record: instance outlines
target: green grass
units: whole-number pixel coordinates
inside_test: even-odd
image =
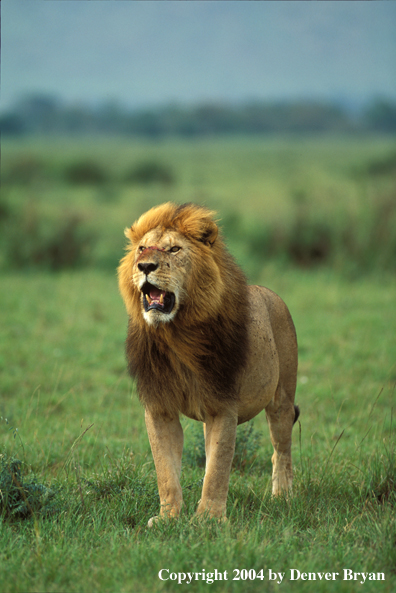
[[[49,146],[43,143],[4,146],[4,170],[22,154],[34,154],[48,164],[52,176],[22,185],[7,182],[5,190],[8,205],[16,209],[32,199],[38,210],[56,222],[70,209],[85,213],[88,227],[97,233],[95,266],[55,272],[29,266],[18,269],[2,266],[0,300],[0,430],[2,459],[0,481],[0,591],[5,592],[132,592],[173,591],[179,588],[177,581],[158,579],[161,568],[174,573],[227,571],[228,581],[207,582],[201,578],[187,586],[196,591],[270,591],[279,589],[303,591],[393,591],[396,586],[396,461],[395,452],[396,314],[396,278],[384,267],[367,270],[363,264],[297,268],[280,257],[253,260],[243,241],[256,218],[285,222],[294,203],[293,188],[305,191],[321,211],[334,215],[341,201],[360,219],[369,195],[376,196],[392,187],[391,176],[374,180],[360,175],[363,164],[384,158],[392,143],[378,139],[372,142],[346,142],[226,141],[131,145],[117,143]],[[200,461],[202,441],[195,423],[184,418],[185,448],[182,482],[185,500],[182,518],[147,529],[146,522],[159,508],[155,473],[140,404],[125,367],[124,346],[127,319],[117,287],[115,265],[123,250],[123,228],[148,206],[170,198],[180,201],[197,199],[216,209],[230,224],[230,246],[253,280],[269,287],[285,298],[295,321],[300,348],[297,402],[301,409],[300,421],[294,428],[293,456],[295,473],[293,498],[271,499],[271,447],[264,413],[255,418],[253,431],[239,427],[239,452],[246,448],[245,463],[238,456],[231,477],[226,524],[194,519],[204,473]],[[102,160],[116,178],[138,161],[167,162],[175,172],[175,186],[128,186],[113,180],[111,187],[69,186],[60,177],[65,165],[88,153],[95,160]],[[290,569],[308,573],[340,572],[336,581],[290,581]],[[384,573],[386,581],[343,581],[343,569],[368,573]],[[234,580],[234,569],[263,570],[264,580]],[[3,469],[11,459],[18,459],[21,470],[17,485]],[[246,210],[246,222],[235,230],[232,215]],[[280,585],[268,580],[268,570],[286,573]]]
[[[158,570],[168,567],[172,572],[229,571],[239,568],[288,572],[292,567],[304,572],[331,571],[386,572],[386,583],[365,582],[365,590],[391,591],[396,582],[394,571],[396,527],[394,515],[396,469],[392,413],[395,403],[395,281],[389,277],[348,282],[330,272],[278,271],[272,266],[263,269],[261,281],[282,294],[294,315],[300,343],[300,365],[297,401],[301,408],[301,424],[294,428],[295,488],[291,501],[270,499],[271,448],[264,414],[255,419],[254,428],[262,436],[256,456],[248,466],[233,470],[228,503],[228,524],[198,523],[193,516],[200,494],[203,469],[188,462],[183,471],[185,509],[181,520],[147,531],[146,520],[158,511],[155,474],[143,421],[143,413],[125,369],[123,346],[126,318],[113,275],[93,271],[53,274],[7,274],[2,277],[1,325],[3,329],[1,356],[1,414],[10,424],[0,423],[3,445],[9,454],[22,460],[26,480],[32,470],[38,482],[56,491],[52,513],[41,517],[40,512],[25,520],[3,517],[0,539],[0,586],[2,591],[135,591],[174,590],[175,582],[158,580]],[[359,582],[330,581],[325,584],[298,581],[300,590],[360,590]],[[257,590],[262,582],[229,581],[214,585],[220,590]],[[193,421],[184,420],[187,460],[196,439]],[[197,581],[193,589],[204,590],[207,582]]]

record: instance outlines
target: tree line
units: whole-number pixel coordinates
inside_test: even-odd
[[[386,99],[376,99],[360,110],[351,111],[344,106],[334,102],[302,101],[253,102],[237,105],[222,103],[205,103],[192,106],[172,105],[146,109],[128,109],[115,102],[108,103],[97,108],[86,105],[68,105],[48,95],[33,95],[17,101],[15,107],[0,115],[0,127],[3,135],[54,134],[118,134],[156,138],[169,135],[189,137],[195,137],[213,134],[253,134],[318,133],[331,132],[348,133],[359,132],[396,133],[396,103]]]

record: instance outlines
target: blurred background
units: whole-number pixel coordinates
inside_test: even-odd
[[[275,261],[302,267],[326,266],[352,273],[396,269],[396,6],[395,2],[164,2],[7,0],[2,2],[2,85],[0,119],[2,134],[2,196],[0,204],[1,269],[44,268],[54,270],[87,265],[113,271],[123,251],[123,228],[149,207],[166,200],[200,202],[218,211],[230,248],[253,280],[259,278],[264,262]]]

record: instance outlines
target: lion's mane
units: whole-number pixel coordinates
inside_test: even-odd
[[[137,378],[139,397],[146,408],[173,418],[181,412],[198,419],[203,419],[203,410],[216,413],[222,405],[226,405],[237,398],[236,379],[247,360],[247,318],[248,312],[246,280],[241,270],[226,249],[213,217],[214,213],[200,206],[192,204],[177,205],[168,203],[150,210],[139,218],[125,234],[130,241],[126,255],[121,261],[118,271],[120,288],[129,316],[128,333],[126,343],[126,352],[130,374]],[[186,297],[185,302],[172,321],[154,326],[148,324],[143,317],[140,291],[132,281],[132,270],[137,260],[139,243],[147,232],[157,228],[176,231],[188,243],[191,255],[189,270],[183,278]]]

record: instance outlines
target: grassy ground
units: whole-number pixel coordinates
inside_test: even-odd
[[[1,358],[2,372],[2,414],[1,437],[8,453],[24,461],[23,471],[34,470],[38,480],[55,491],[47,516],[3,521],[1,528],[1,553],[0,585],[2,591],[146,591],[174,589],[175,582],[158,580],[158,571],[165,567],[173,572],[228,571],[248,569],[285,572],[285,581],[293,567],[302,572],[340,572],[345,568],[358,572],[385,572],[386,583],[367,582],[364,589],[390,591],[395,584],[395,460],[393,419],[396,347],[394,341],[396,284],[393,279],[367,279],[351,284],[330,273],[282,271],[269,267],[261,279],[287,299],[296,323],[300,345],[300,368],[297,400],[301,407],[301,424],[294,428],[295,496],[288,502],[270,500],[271,449],[264,415],[256,419],[254,427],[262,436],[259,447],[250,458],[249,465],[233,471],[228,506],[228,525],[199,524],[192,518],[199,496],[203,470],[188,463],[182,472],[187,502],[184,516],[178,523],[147,531],[146,521],[158,508],[154,470],[143,422],[143,414],[125,370],[123,348],[126,319],[113,276],[93,271],[31,276],[12,274],[2,278],[1,325],[3,329]],[[337,580],[323,584],[298,581],[303,587],[319,590],[353,590],[350,582]],[[232,590],[254,590],[262,586],[261,581],[228,581],[225,585]],[[186,421],[186,453],[194,459],[194,422]],[[201,580],[191,585],[199,591],[208,585]]]
[[[201,592],[210,586],[219,591],[270,591],[279,587],[304,591],[392,591],[396,588],[395,449],[396,315],[396,281],[389,271],[349,273],[349,268],[298,269],[280,260],[265,262],[250,269],[251,279],[277,291],[288,304],[296,324],[300,351],[299,380],[296,400],[301,409],[300,422],[294,428],[293,454],[295,473],[294,496],[288,501],[270,499],[271,448],[264,414],[258,417],[250,434],[239,427],[239,454],[245,448],[244,463],[238,458],[231,476],[227,524],[194,520],[203,474],[200,459],[201,438],[193,421],[185,420],[185,451],[182,481],[186,503],[182,519],[147,530],[146,521],[159,510],[155,474],[144,425],[143,412],[125,368],[124,343],[127,320],[116,283],[115,271],[102,266],[50,273],[44,270],[4,270],[1,277],[0,310],[1,335],[0,342],[0,432],[5,464],[12,458],[20,460],[23,496],[3,471],[0,485],[3,516],[0,525],[0,591],[7,592],[174,591],[185,573],[201,573],[188,587]],[[104,252],[116,248],[117,239],[108,238],[131,222],[152,191],[156,202],[173,193],[170,187],[120,187],[121,196],[106,203],[92,187],[73,187],[47,180],[41,187],[35,183],[6,187],[12,205],[33,193],[47,212],[64,206],[61,196],[96,216],[100,228],[108,213],[110,230],[96,248]],[[237,188],[224,173],[238,163],[237,146],[213,144],[211,153],[202,149],[202,175],[206,175],[207,205],[218,207],[222,215],[244,205],[237,200],[244,184],[250,197],[246,209],[256,213],[262,184],[270,185],[274,176],[287,212],[293,176],[283,179],[279,159],[276,171],[260,174],[260,150],[272,155],[269,145],[261,149],[258,143],[242,146],[245,173],[239,172]],[[342,183],[350,185],[350,204],[358,197],[356,186],[339,172],[348,148],[335,150],[336,144],[323,145],[315,162],[315,146],[306,145],[298,162],[299,150],[281,143],[273,146],[273,154],[290,154],[312,178],[332,181],[324,159],[334,152],[336,191],[342,195]],[[199,147],[156,148],[182,164],[177,177],[184,178],[187,200],[197,191],[189,176]],[[344,168],[379,158],[390,146],[377,144],[373,153],[368,145],[356,146]],[[249,256],[238,238],[231,246],[243,265],[249,268]],[[130,157],[122,150],[111,163],[122,171]],[[361,574],[355,580],[344,580],[344,568]],[[269,571],[283,573],[282,583],[269,579]],[[319,580],[322,572],[335,573],[334,580]],[[23,151],[15,146],[6,157],[14,158]],[[316,580],[303,580],[302,573],[315,573]],[[179,200],[183,182],[173,188]],[[219,194],[229,188],[230,202]],[[384,187],[391,182],[386,179],[375,182]],[[221,572],[224,580],[209,582]],[[128,191],[132,194],[131,207],[127,209]],[[271,202],[272,215],[276,217],[277,206]],[[45,146],[34,149],[43,156]],[[252,160],[249,170],[247,152]]]

